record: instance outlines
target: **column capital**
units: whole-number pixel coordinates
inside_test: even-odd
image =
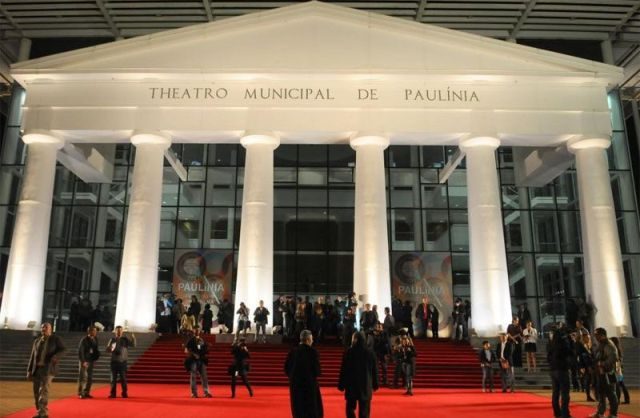
[[[172,139],[170,135],[166,133],[158,131],[134,131],[130,139],[132,144],[136,146],[143,144],[151,144],[164,145],[166,149],[171,146]]]
[[[490,135],[469,135],[460,139],[459,143],[459,147],[464,151],[467,149],[477,147],[488,147],[496,149],[500,146],[500,140],[496,136]]]
[[[382,147],[384,149],[390,145],[390,141],[389,137],[383,134],[375,133],[358,132],[353,135],[350,139],[350,146],[355,149],[360,146],[370,145]]]
[[[23,142],[29,145],[38,143],[41,144],[52,144],[56,145],[58,149],[62,148],[65,144],[65,140],[59,137],[52,132],[47,130],[31,130],[25,132],[22,137]]]
[[[267,145],[271,145],[273,149],[277,148],[280,144],[280,137],[276,133],[268,131],[246,131],[240,141],[241,145],[246,148],[251,145],[258,144]]]
[[[606,149],[611,145],[611,141],[609,137],[604,135],[594,135],[592,136],[584,136],[577,138],[570,139],[567,143],[567,148],[571,153],[575,153],[580,150],[594,148]]]

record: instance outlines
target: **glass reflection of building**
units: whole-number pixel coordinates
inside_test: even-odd
[[[274,267],[274,294],[346,295],[353,287],[354,187],[355,152],[347,145],[281,145],[275,150]],[[571,168],[543,188],[516,187],[512,148],[500,147],[498,157],[512,307],[526,302],[535,322],[544,325],[564,318],[568,299],[585,298],[580,220],[575,173]],[[86,184],[60,165],[56,175],[46,277],[44,318],[60,317],[64,326],[73,297],[88,294],[94,305],[115,305],[134,148],[128,145],[116,145],[115,172],[112,184]],[[397,259],[404,253],[430,253],[451,256],[454,297],[469,298],[469,255],[466,178],[463,163],[443,185],[438,182],[441,171],[456,148],[443,146],[391,146],[385,152],[390,259]],[[158,293],[170,292],[176,252],[187,249],[212,249],[237,258],[243,185],[244,147],[234,144],[175,144],[171,146],[189,172],[186,183],[167,165],[164,171],[158,284]],[[617,95],[610,96],[614,134],[612,146],[608,150],[612,190],[616,209],[629,304],[635,335],[640,321],[640,234],[637,208],[624,120]],[[0,280],[3,287],[24,160],[23,144],[10,140],[19,135],[19,105],[23,92],[16,86],[9,111],[4,110],[1,117],[4,144],[1,157],[0,176]]]

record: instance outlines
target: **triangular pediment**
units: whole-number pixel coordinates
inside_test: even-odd
[[[622,77],[622,70],[613,66],[443,28],[314,1],[281,8],[125,40],[19,63],[12,68],[18,81],[42,74],[98,74],[111,73],[162,74],[196,74],[200,73],[251,74],[289,73],[300,74],[447,74],[586,77],[603,79],[613,85]]]

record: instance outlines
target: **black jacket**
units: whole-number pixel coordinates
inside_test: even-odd
[[[320,366],[319,355],[316,349],[304,344],[300,344],[299,346],[291,351],[288,356],[285,363],[285,372],[289,378],[291,407],[293,418],[321,418],[324,416],[323,405],[319,386],[317,380],[321,373]]]
[[[78,347],[78,356],[80,362],[92,362],[97,361],[100,356],[99,345],[97,337],[91,338],[88,336],[84,336],[81,340]]]
[[[208,351],[208,344],[203,338],[199,337],[193,336],[187,342],[185,346],[188,352],[189,356],[192,361],[196,361],[200,362],[204,364],[208,364],[208,357],[207,359]]]
[[[491,367],[493,363],[497,361],[497,359],[496,355],[493,351],[489,350],[490,354],[490,359],[487,359],[484,348],[481,348],[478,353],[481,365]]]
[[[35,339],[33,343],[27,371],[33,374],[35,371],[38,363],[37,352],[39,344],[47,344],[42,348],[46,350],[44,356],[44,367],[47,371],[47,375],[54,376],[58,373],[58,362],[60,356],[66,349],[60,337],[54,334],[53,334],[47,338],[47,341],[44,341],[42,336]]]
[[[565,333],[556,332],[547,347],[547,359],[551,370],[564,371],[568,371],[572,363],[576,361],[574,359],[574,351],[569,336]]]
[[[372,351],[367,349],[362,340],[354,346],[348,349],[343,356],[340,373],[338,388],[341,391],[345,390],[345,399],[371,400],[373,391],[378,389],[378,377],[376,361],[376,356]]]
[[[513,356],[512,358],[513,350],[513,343],[507,340],[505,344],[504,354],[504,358],[508,361],[511,366],[513,366]],[[502,343],[498,341],[496,348],[496,357],[499,361],[501,359]]]

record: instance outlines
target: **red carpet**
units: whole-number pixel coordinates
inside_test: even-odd
[[[447,339],[426,341],[421,339],[415,341],[417,352],[417,372],[414,382],[416,388],[455,388],[459,389],[479,387],[481,380],[481,371],[478,365],[477,355],[469,344],[455,344]],[[166,335],[159,338],[129,369],[129,381],[136,383],[187,383],[189,378],[183,366],[184,357],[181,337],[174,335]],[[286,344],[276,345],[249,344],[251,355],[251,379],[256,385],[267,386],[287,386],[287,381],[283,371],[283,365],[290,346]],[[205,338],[211,343],[210,360],[208,368],[209,382],[213,384],[224,384],[228,383],[227,368],[231,362],[230,348],[229,344],[214,344],[215,336],[209,335]],[[343,349],[336,341],[330,343],[315,345],[320,352],[322,371],[320,385],[334,387],[337,381]],[[393,364],[388,369],[389,379],[393,378]],[[495,381],[499,386],[499,377],[496,372]]]
[[[130,399],[107,399],[108,387],[94,391],[94,400],[80,400],[74,397],[51,402],[49,410],[50,418],[119,418],[138,417],[142,418],[173,417],[205,417],[210,416],[236,418],[290,418],[288,389],[283,387],[256,387],[254,398],[249,398],[245,388],[240,387],[236,399],[231,399],[229,386],[215,386],[212,390],[214,399],[199,398],[191,399],[188,385],[176,385],[132,384],[130,388]],[[527,393],[504,394],[500,393],[484,394],[478,390],[432,389],[417,389],[414,397],[404,397],[401,391],[383,389],[374,394],[371,418],[396,418],[399,413],[406,417],[454,418],[478,418],[482,417],[501,418],[539,418],[552,417],[549,398]],[[322,388],[326,418],[338,418],[345,417],[343,395],[333,388]],[[583,418],[593,411],[594,407],[572,406],[571,411],[574,417]],[[36,410],[31,409],[7,416],[13,418],[31,418]],[[622,418],[632,418],[628,415],[618,415]]]

